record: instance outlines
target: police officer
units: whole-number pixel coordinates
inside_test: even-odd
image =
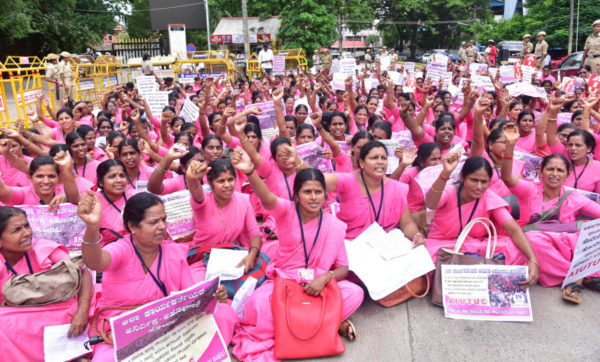
[[[60,78],[62,83],[61,92],[60,96],[61,100],[68,96],[68,99],[75,100],[74,77],[71,66],[71,54],[65,51],[63,51],[60,55],[58,67]]]
[[[537,41],[534,54],[536,56],[536,60],[535,65],[537,70],[541,70],[545,64],[545,60],[548,53],[548,44],[545,40],[546,34],[543,30],[537,34]]]
[[[365,68],[368,70],[370,70],[372,69],[373,59],[371,55],[371,49],[369,48],[367,48],[366,53],[364,57],[365,64]]]
[[[467,64],[468,59],[467,54],[467,46],[466,42],[462,41],[461,46],[458,51],[458,58],[463,61],[464,64]]]
[[[55,53],[51,53],[47,55],[46,74],[45,80],[50,84],[54,84],[55,91],[55,95],[58,100],[60,96],[59,91],[61,85],[61,81],[58,69],[58,57]],[[50,85],[50,90],[53,87]]]
[[[466,49],[468,59],[468,63],[474,63],[478,61],[479,56],[478,52],[478,48],[476,47],[474,39],[470,41],[470,46]]]
[[[323,50],[324,54],[322,60],[322,66],[324,70],[330,71],[332,63],[332,57],[328,48],[324,48]]]
[[[526,55],[532,54],[533,50],[533,45],[531,42],[531,35],[526,33],[523,37],[523,47],[521,51],[521,58],[523,61]]]
[[[589,65],[593,74],[600,74],[600,18],[592,24],[593,30],[593,34],[588,37],[585,43],[583,57],[586,65]]]

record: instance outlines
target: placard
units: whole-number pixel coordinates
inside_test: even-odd
[[[16,206],[27,213],[28,221],[33,231],[33,239],[44,239],[53,241],[60,245],[64,246],[71,252],[77,252],[81,250],[81,244],[85,230],[86,224],[78,217],[77,210],[77,206],[69,203],[64,203],[59,206],[56,216],[51,210],[49,213],[47,205],[26,205]]]
[[[431,64],[437,64],[442,65],[445,67],[447,67],[448,62],[449,58],[447,55],[439,53],[435,53],[431,55],[431,59],[428,64],[428,66]]]
[[[515,67],[511,65],[503,65],[499,67],[500,77],[500,81],[504,84],[514,82],[516,81],[515,76]]]
[[[342,71],[341,70],[341,65],[339,60],[337,59],[333,59],[332,62],[330,72],[334,73]]]
[[[348,76],[345,74],[338,72],[334,73],[333,72],[333,77],[331,83],[332,89],[335,90],[345,90],[345,80]]]
[[[444,312],[447,318],[473,320],[532,322],[533,318],[529,289],[519,284],[528,279],[528,267],[517,265],[495,265],[479,264],[475,265],[441,265]]]
[[[400,159],[395,155],[395,150],[398,146],[398,141],[393,139],[386,140],[384,139],[378,140],[386,147],[387,155],[387,164],[388,162],[386,174],[390,175],[398,168]]]
[[[273,67],[272,71],[275,72],[285,72],[285,56],[276,55],[274,56],[273,57]]]
[[[354,76],[356,71],[356,61],[352,58],[348,59],[342,59],[340,62],[340,72],[346,75],[347,76]]]
[[[94,81],[91,79],[83,79],[79,81],[79,87],[81,91],[94,89],[95,88]]]
[[[114,342],[114,356],[116,361],[230,361],[227,349],[213,316],[218,301],[212,296],[219,287],[219,279],[213,279],[209,281],[199,283],[185,290],[146,304],[134,310],[123,313],[110,319],[111,332]]]
[[[184,239],[194,234],[196,229],[195,226],[193,211],[190,204],[191,193],[187,190],[183,190],[166,195],[159,196],[164,204],[165,210],[167,217],[167,231],[169,235],[173,240]]]
[[[433,84],[437,85],[439,82],[445,75],[447,68],[447,66],[434,63],[431,63],[427,65],[427,71],[426,78],[431,79]]]
[[[162,114],[164,107],[168,105],[168,99],[169,91],[155,91],[144,95],[145,99],[149,106],[153,116],[160,119],[160,115]]]
[[[193,73],[181,73],[180,75],[179,73],[177,78],[179,83],[184,84],[190,84],[194,83],[195,79],[197,76],[197,74]]]
[[[333,173],[332,165],[330,160],[323,157],[323,148],[315,142],[309,142],[304,144],[296,146],[297,154],[304,162],[308,164],[312,167],[318,169],[324,173]]]
[[[596,93],[600,90],[600,75],[596,74],[591,74],[590,78],[588,80],[589,93],[591,94]]]
[[[562,285],[562,288],[566,287],[567,285],[592,274],[600,270],[600,218],[586,223],[585,223],[580,232],[573,256],[569,271]]]
[[[141,95],[145,96],[148,94],[156,91],[156,80],[155,76],[141,76],[135,78],[137,85],[138,90]]]
[[[261,130],[262,136],[265,141],[269,142],[271,138],[277,134],[275,127],[275,110],[273,102],[265,102],[261,103],[258,103],[245,106],[244,111],[255,107],[259,107],[262,111],[262,114],[258,115],[254,115],[258,118]]]
[[[16,92],[17,103],[19,106],[23,106],[23,100],[24,98],[24,104],[27,105],[35,103],[39,97],[39,96],[43,94],[43,91],[40,87],[40,89],[35,89],[24,91],[22,92],[23,96],[24,97],[22,99],[21,92]]]
[[[197,105],[193,103],[189,97],[187,97],[180,112],[180,116],[187,122],[195,124],[199,116],[199,109]]]
[[[5,103],[3,95],[0,94],[0,111],[4,111],[6,110]]]

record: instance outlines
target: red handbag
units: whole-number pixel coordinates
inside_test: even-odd
[[[277,359],[293,359],[319,357],[340,354],[344,352],[345,348],[344,344],[338,333],[342,316],[342,300],[340,291],[335,280],[330,281],[321,292],[319,296],[315,297],[306,294],[302,285],[293,280],[284,279],[278,277],[275,281],[274,291],[272,297],[272,309],[275,327],[275,339],[274,354]]]

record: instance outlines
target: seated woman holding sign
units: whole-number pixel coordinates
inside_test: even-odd
[[[108,318],[122,314],[126,311],[167,296],[172,292],[186,289],[194,284],[187,261],[187,249],[185,245],[165,242],[167,226],[165,209],[161,200],[157,196],[144,192],[131,197],[125,205],[123,213],[123,222],[130,235],[101,248],[100,224],[102,217],[102,209],[98,195],[90,191],[82,197],[78,207],[78,215],[87,225],[82,244],[83,262],[91,269],[103,273],[102,290],[97,307],[98,308],[90,329],[90,335],[101,335],[106,342],[96,346],[93,361],[113,361],[114,352],[110,337]],[[215,315],[216,321],[227,343],[231,337],[234,325],[238,318],[228,304],[219,303]],[[225,289],[222,285],[214,295],[221,301],[225,301],[227,297]]]
[[[304,292],[312,296],[318,296],[331,280],[335,278],[341,294],[342,302],[342,321],[338,332],[350,339],[355,338],[355,329],[348,319],[363,301],[363,292],[360,287],[344,279],[348,271],[348,261],[344,245],[345,225],[333,216],[322,211],[322,206],[326,197],[325,180],[322,173],[318,170],[310,168],[299,171],[293,185],[293,201],[278,197],[270,191],[265,183],[256,172],[250,158],[241,149],[237,148],[232,159],[234,166],[248,175],[249,182],[266,209],[275,217],[279,231],[279,250],[278,255],[267,269],[268,280],[254,292],[244,309],[244,318],[235,330],[233,354],[240,360],[275,360],[273,347],[275,337],[274,320],[271,303],[275,283],[271,279],[282,278],[307,283],[304,287]]]
[[[358,164],[360,170],[350,173],[325,174],[327,191],[338,193],[340,198],[340,211],[336,216],[347,224],[346,239],[353,240],[373,223],[378,223],[387,231],[398,226],[415,245],[424,244],[424,236],[420,233],[410,214],[407,203],[408,186],[385,176],[387,168],[387,151],[384,145],[378,141],[369,141],[361,147]]]
[[[528,240],[515,220],[511,217],[508,204],[492,191],[488,190],[492,173],[492,169],[488,161],[479,156],[474,156],[467,159],[461,170],[460,183],[457,187],[453,186],[445,186],[451,175],[459,163],[461,153],[451,153],[442,158],[443,170],[431,187],[426,196],[426,206],[430,209],[435,211],[435,215],[430,225],[430,230],[426,243],[426,247],[435,262],[438,252],[442,248],[453,248],[464,226],[476,218],[487,218],[505,230],[508,236],[498,235],[495,258],[505,258],[507,265],[522,265],[529,260],[529,278],[523,283],[528,286],[534,285],[538,278],[539,264]],[[487,245],[486,230],[480,225],[475,225],[461,248],[461,252],[483,255]]]
[[[563,186],[569,178],[570,164],[564,156],[556,154],[546,156],[541,163],[541,183],[535,183],[516,178],[511,172],[515,145],[519,137],[519,130],[512,124],[508,124],[503,127],[504,136],[507,142],[502,162],[501,175],[504,182],[518,198],[522,219],[529,220],[528,225],[523,228],[535,253],[540,259],[540,284],[544,286],[554,286],[562,284],[569,271],[574,251],[578,240],[581,223],[576,221],[584,215],[600,219],[600,205],[574,190],[568,190]],[[593,290],[600,291],[600,274],[594,274],[594,277],[576,281],[566,286],[562,292],[563,299],[576,303],[581,303],[582,283]]]
[[[44,355],[43,337],[45,327],[66,324],[70,324],[69,337],[79,335],[85,331],[88,321],[89,306],[92,295],[92,281],[88,270],[83,270],[81,284],[76,294],[78,296],[65,301],[37,306],[0,306],[0,320],[2,324],[0,331],[0,349],[3,361],[35,361],[42,360]],[[49,270],[55,263],[70,257],[66,248],[51,241],[40,239],[33,240],[33,234],[25,212],[17,208],[4,206],[0,208],[0,264],[0,288],[5,288],[10,285],[10,280],[15,276],[25,274],[32,274]],[[0,303],[10,302],[1,294]],[[12,288],[19,287],[15,284]]]

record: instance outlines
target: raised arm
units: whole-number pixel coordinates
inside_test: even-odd
[[[514,148],[516,143],[520,136],[518,128],[514,123],[509,123],[504,125],[502,129],[504,136],[506,140],[506,147],[502,158],[501,167],[501,178],[507,187],[511,188],[516,186],[518,182],[518,178],[513,174],[512,170],[513,166],[513,162]]]
[[[426,208],[433,210],[437,210],[439,207],[439,205],[442,194],[451,175],[458,165],[460,158],[461,154],[458,152],[454,152],[446,155],[442,160],[443,168],[442,172],[440,174],[429,190],[426,196]]]
[[[217,125],[216,134],[222,139],[225,144],[230,145],[233,139],[231,135],[227,131],[228,118],[230,119],[237,114],[235,108],[227,107],[224,111],[223,115],[220,121]]]
[[[487,97],[481,97],[477,103],[478,94],[474,92],[470,97],[470,103],[477,102],[474,112],[473,133],[473,140],[470,152],[470,156],[482,156],[484,152],[485,148],[484,126],[485,121],[483,115],[486,110],[489,109],[491,103]]]
[[[231,160],[234,167],[248,176],[248,180],[254,192],[261,201],[266,210],[271,210],[275,208],[277,204],[277,199],[276,195],[272,193],[264,182],[255,171],[255,166],[252,162],[248,154],[238,147],[236,147]]]
[[[130,116],[131,119],[134,123],[138,131],[140,136],[151,148],[155,152],[157,152],[159,148],[158,144],[150,138],[146,129],[141,122],[141,116],[137,108],[131,111]]]
[[[273,100],[275,111],[275,117],[277,126],[279,130],[279,137],[283,137],[287,138],[291,140],[291,137],[289,133],[285,124],[285,119],[283,111],[282,103],[281,102],[283,98],[283,89],[276,89],[273,93]]]
[[[82,195],[77,210],[79,218],[86,223],[86,227],[81,248],[83,260],[86,266],[91,269],[97,271],[104,271],[111,265],[111,255],[106,251],[102,250],[101,244],[100,227],[100,223],[102,216],[102,210],[100,202],[96,193],[88,189],[86,194]]]
[[[542,131],[545,127],[546,135],[546,142],[549,147],[553,146],[559,142],[557,120],[557,116],[566,100],[562,97],[557,97],[552,100],[552,102],[546,111],[543,113],[539,123],[541,122],[543,124],[541,125]],[[536,127],[536,146],[538,141],[537,132],[537,124]],[[584,122],[582,122],[582,127],[584,127]]]
[[[59,166],[64,188],[64,192],[67,198],[67,201],[75,205],[79,204],[80,196],[75,180],[76,177],[73,171],[73,161],[69,153],[64,151],[61,151],[54,156],[54,162]]]
[[[209,172],[211,168],[207,166],[206,162],[201,162],[196,160],[192,160],[189,164],[185,176],[186,180],[189,190],[194,201],[198,203],[202,203],[205,197],[202,185],[202,180],[205,175]]]
[[[180,159],[190,151],[181,152],[177,150],[172,146],[168,151],[164,158],[160,160],[157,166],[154,170],[148,181],[147,188],[148,191],[159,195],[163,193],[164,189],[163,181],[167,172],[170,168],[172,163],[175,159]]]
[[[416,120],[423,119],[424,121],[429,106],[424,107],[417,116],[417,119],[413,118],[407,111],[410,104],[408,101],[400,102],[399,108],[399,112],[402,119],[405,125],[411,133],[412,137],[415,142],[421,140],[425,136],[425,132],[423,126]],[[427,98],[431,100],[431,105],[433,102],[433,95]],[[429,104],[429,100],[428,102],[425,104]]]
[[[322,120],[322,113],[313,113],[310,117],[314,126],[318,131],[324,141],[328,144],[331,149],[332,155],[334,157],[338,156],[341,152],[341,149],[339,145],[335,140],[331,134],[324,129],[321,124]]]

